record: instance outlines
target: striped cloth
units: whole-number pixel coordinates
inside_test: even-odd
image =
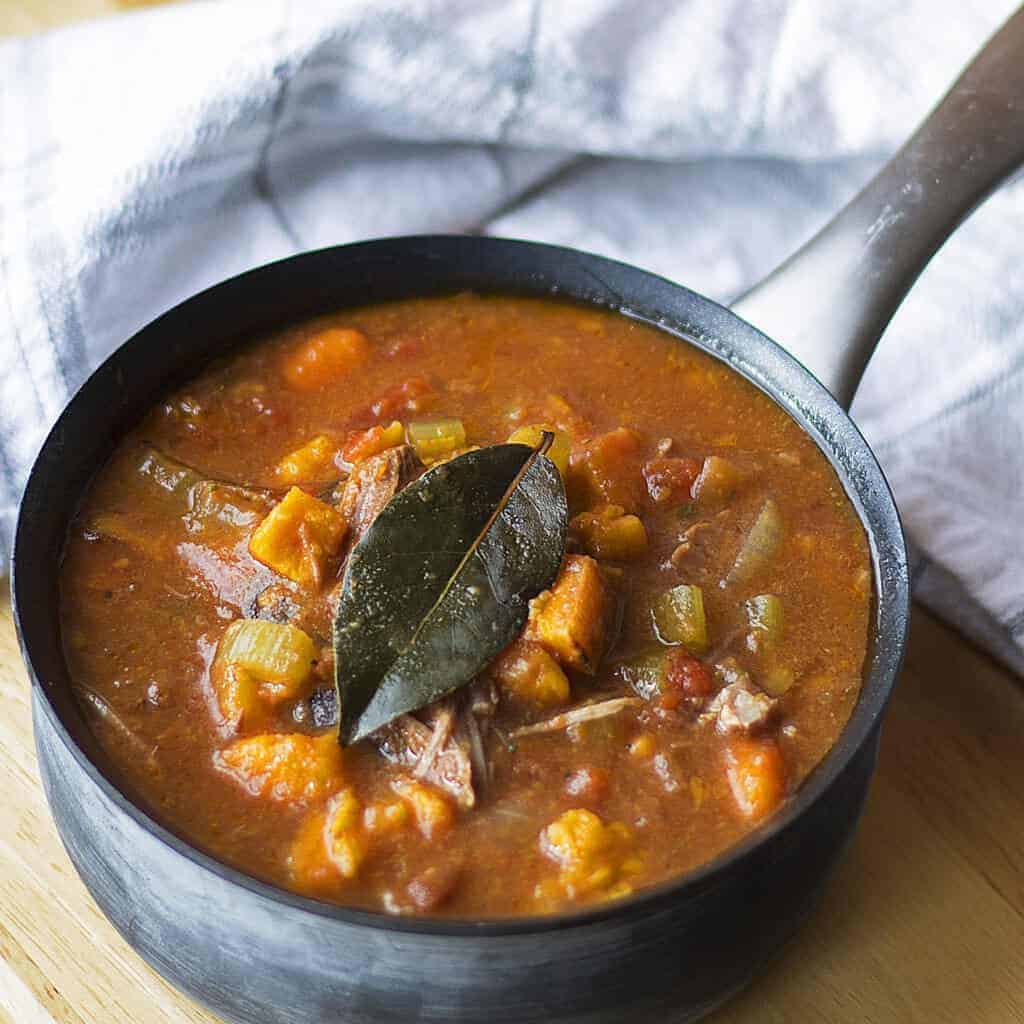
[[[298,250],[375,236],[422,232],[482,232],[538,239],[597,251],[652,269],[724,301],[741,292],[813,232],[906,136],[977,46],[1013,8],[1012,0],[835,0],[718,0],[230,0],[157,9],[0,44],[0,546],[10,543],[20,489],[48,425],[97,361],[156,314],[211,282]],[[889,474],[915,547],[914,576],[917,596],[1020,671],[1024,666],[1024,290],[1024,182],[1003,188],[940,253],[886,334],[853,411]]]

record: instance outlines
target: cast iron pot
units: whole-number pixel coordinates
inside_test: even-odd
[[[681,286],[623,264],[566,249],[490,238],[428,237],[381,240],[309,253],[252,271],[201,293],[153,322],[111,355],[74,397],[47,438],[28,482],[17,529],[12,582],[16,620],[33,687],[35,734],[43,783],[66,850],[98,904],[133,947],[174,984],[230,1021],[275,1024],[415,1021],[691,1021],[736,991],[791,934],[810,908],[858,821],[874,766],[882,717],[900,662],[907,630],[909,593],[904,540],[893,500],[871,450],[843,410],[873,346],[912,280],[960,219],[1024,157],[1024,14],[1016,14],[892,163],[806,248],[732,312]],[[707,350],[767,393],[809,433],[834,467],[869,537],[876,595],[861,698],[836,746],[788,804],[759,830],[700,870],[620,902],[577,914],[499,921],[418,920],[338,908],[280,891],[210,859],[153,818],[113,778],[72,697],[57,611],[58,575],[66,529],[84,491],[119,439],[160,396],[242,339],[323,311],[402,297],[467,291],[563,296],[642,318]],[[817,371],[819,379],[749,322],[767,327]]]

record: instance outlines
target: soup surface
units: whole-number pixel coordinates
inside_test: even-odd
[[[92,485],[68,540],[62,579],[63,640],[79,698],[112,762],[156,817],[197,846],[252,875],[317,898],[395,913],[488,917],[553,912],[613,899],[694,868],[734,843],[782,805],[837,739],[859,694],[872,588],[866,539],[834,472],[810,439],[774,403],[723,365],[677,339],[620,315],[549,300],[460,295],[398,302],[326,316],[260,340],[218,363],[160,405],[125,439]],[[564,561],[548,588],[533,597],[524,630],[473,682],[346,747],[339,743],[331,626],[351,552],[395,492],[469,449],[513,441],[535,446],[545,429],[555,434],[548,455],[564,481],[569,511]]]

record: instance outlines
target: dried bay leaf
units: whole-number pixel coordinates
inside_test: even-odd
[[[344,745],[362,739],[398,716],[423,707],[472,680],[516,636],[526,622],[529,600],[553,582],[563,558],[567,520],[566,498],[560,474],[544,453],[553,438],[547,433],[535,450],[519,444],[502,444],[470,452],[436,467],[395,495],[351,554],[334,623],[335,679],[341,710],[339,734]]]

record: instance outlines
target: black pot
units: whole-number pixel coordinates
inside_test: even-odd
[[[907,630],[909,593],[904,540],[891,494],[867,444],[829,391],[792,357],[734,313],[680,286],[623,264],[556,247],[484,238],[428,237],[376,241],[306,254],[247,273],[199,294],[149,325],[112,355],[73,398],[46,440],[29,479],[17,528],[12,578],[16,622],[32,685],[36,740],[44,786],[64,845],[96,901],[131,945],[170,981],[230,1021],[278,1024],[318,1021],[687,1021],[696,1019],[741,987],[795,929],[813,903],[857,822],[875,762],[881,718],[899,667]],[[487,922],[402,919],[330,906],[275,889],[216,862],[155,821],[118,785],[73,700],[62,650],[57,600],[59,565],[68,524],[87,485],[122,436],[160,396],[245,337],[326,310],[405,296],[467,291],[559,296],[622,310],[692,342],[725,362],[775,399],[811,436],[835,468],[869,538],[876,594],[862,694],[834,749],[784,808],[748,838],[696,872],[614,904],[577,914]],[[1008,87],[1024,97],[1024,17],[1016,16],[965,75],[974,107],[955,89],[892,164],[800,255],[744,303],[769,318],[803,275],[804,299],[790,310],[826,338],[823,377],[845,399],[900,297],[938,244],[937,240],[1024,154],[1024,115],[1002,102],[1002,122],[977,98]],[[863,224],[895,202],[901,227],[864,246],[853,245]],[[925,181],[948,173],[946,190],[904,190],[906,181]],[[972,165],[963,155],[998,130],[998,137]]]

